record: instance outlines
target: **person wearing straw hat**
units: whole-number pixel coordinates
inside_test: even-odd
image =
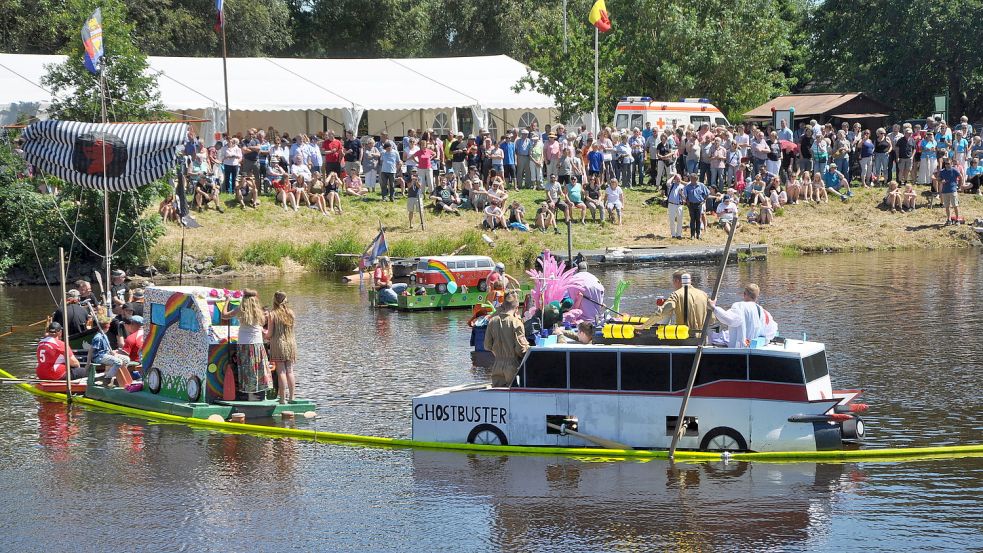
[[[87,324],[90,316],[87,310],[80,303],[81,293],[76,289],[72,289],[67,292],[66,298],[67,308],[68,331],[70,335],[75,335],[83,333],[87,330]],[[59,306],[53,313],[51,317],[53,321],[63,321],[62,309]]]
[[[62,325],[56,321],[52,321],[46,329],[45,335],[39,341],[36,352],[37,365],[36,370],[36,375],[39,379],[52,380],[63,380],[70,365],[72,371],[71,378],[81,378],[85,376],[86,372],[72,351],[68,350],[69,358],[66,366],[65,356],[66,345],[60,338],[63,331]]]

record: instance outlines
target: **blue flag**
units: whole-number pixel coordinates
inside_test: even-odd
[[[81,31],[81,35],[85,51],[84,56],[84,63],[86,68],[93,73],[99,73],[98,65],[100,60],[104,54],[103,43],[102,22],[101,9],[97,8],[89,19],[85,23]]]

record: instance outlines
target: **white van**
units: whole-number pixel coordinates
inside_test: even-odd
[[[657,101],[649,97],[629,97],[621,97],[615,110],[615,127],[619,129],[645,128],[645,123],[651,123],[652,128],[672,130],[685,125],[692,125],[696,129],[703,123],[708,123],[713,127],[730,125],[723,113],[705,98],[684,98],[679,102]]]

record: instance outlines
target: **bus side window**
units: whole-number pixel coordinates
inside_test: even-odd
[[[797,384],[804,384],[799,358],[793,358],[750,354],[749,368],[750,380]]]
[[[680,391],[686,389],[690,372],[696,355],[687,353],[674,353],[672,356],[672,364],[671,387],[670,391]]]
[[[702,357],[695,385],[705,384],[721,380],[747,380],[747,366],[748,355],[728,353],[724,354],[717,354],[706,352]],[[691,368],[686,370],[688,382],[688,372]]]
[[[446,262],[446,264],[449,269],[454,270],[459,268],[458,263],[457,261],[450,261]]]
[[[670,357],[668,353],[646,353],[622,352],[620,356],[621,362],[621,390],[628,391],[644,391],[665,392],[669,391],[670,377],[669,365]]]
[[[528,388],[567,388],[567,372],[566,351],[531,351],[527,357],[524,367],[525,376],[524,386]]]
[[[594,352],[582,352],[570,357],[570,389],[596,390],[617,390],[617,352],[609,351],[598,351]]]
[[[803,359],[805,378],[806,382],[810,382],[829,375],[825,350],[821,352],[814,354]]]
[[[691,123],[694,127],[698,129],[700,125],[704,123],[709,124],[710,122],[710,117],[701,115],[694,115],[690,117]]]
[[[470,261],[466,261],[467,267],[469,269],[476,269],[477,267],[477,261],[475,260],[468,260]]]

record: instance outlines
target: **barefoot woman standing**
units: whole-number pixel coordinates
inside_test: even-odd
[[[268,324],[263,336],[270,341],[270,358],[276,365],[279,388],[279,402],[284,404],[295,399],[295,379],[293,370],[296,359],[297,347],[294,330],[295,322],[295,316],[293,311],[288,305],[286,294],[278,290],[274,295],[273,304],[268,317]]]

